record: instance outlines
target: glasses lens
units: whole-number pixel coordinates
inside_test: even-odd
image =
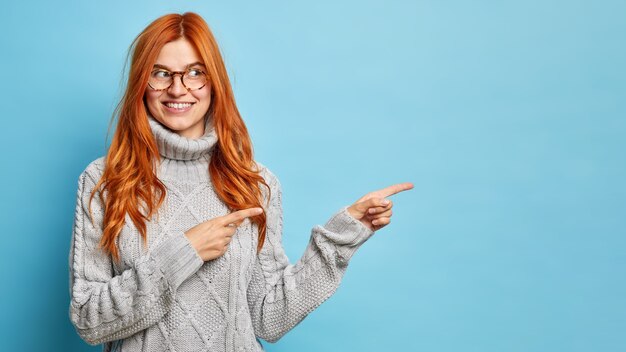
[[[205,84],[207,80],[206,78],[206,74],[202,71],[198,69],[191,69],[186,72],[183,78],[183,82],[186,87],[190,89],[198,89],[202,88]]]
[[[155,89],[164,89],[170,86],[172,82],[172,74],[165,70],[154,70],[151,74],[149,80],[149,84]]]

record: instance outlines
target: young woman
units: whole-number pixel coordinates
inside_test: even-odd
[[[238,111],[219,48],[205,21],[195,13],[165,15],[155,20],[131,44],[132,59],[126,91],[115,113],[119,121],[107,155],[91,162],[79,177],[75,217],[70,254],[70,318],[80,336],[91,345],[104,343],[104,351],[263,351],[260,339],[275,342],[335,292],[353,254],[374,232],[390,223],[392,203],[385,197],[413,187],[410,183],[398,184],[366,195],[332,215],[324,226],[314,226],[306,251],[295,265],[290,264],[281,244],[282,228],[281,188],[277,178],[267,167],[253,160],[252,147],[246,127]]]

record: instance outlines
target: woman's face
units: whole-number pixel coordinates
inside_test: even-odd
[[[204,135],[204,118],[209,108],[211,101],[211,89],[209,81],[202,89],[188,91],[181,82],[181,75],[175,75],[171,87],[161,91],[156,91],[148,86],[145,92],[145,101],[149,112],[159,122],[171,130],[187,138],[196,139]],[[170,71],[183,71],[191,67],[196,67],[206,71],[202,61],[192,45],[186,39],[182,38],[164,45],[157,58],[154,68],[163,68]],[[173,103],[182,104],[174,106]]]

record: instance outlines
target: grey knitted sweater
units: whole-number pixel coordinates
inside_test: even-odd
[[[209,120],[202,138],[194,140],[183,137],[169,130],[149,116],[149,121],[162,157],[156,173],[167,188],[166,200],[155,217],[147,223],[148,246],[144,248],[141,237],[128,216],[118,240],[121,262],[117,263],[97,248],[103,229],[103,206],[96,195],[92,201],[93,225],[89,219],[88,206],[89,194],[104,171],[104,157],[100,157],[89,164],[79,177],[74,223],[69,256],[70,280],[70,297],[69,316],[81,338],[91,345],[103,344],[103,350],[134,351],[264,351],[259,339],[275,342],[333,294],[338,287],[352,255],[374,232],[351,216],[343,206],[323,226],[317,225],[312,228],[310,240],[301,258],[291,265],[281,244],[282,232],[281,186],[276,176],[259,162],[262,175],[271,188],[270,206],[265,210],[267,217],[267,232],[262,251],[257,255],[258,227],[247,219],[238,227],[225,255],[204,263],[183,233],[200,222],[229,213],[228,209],[215,193],[208,172],[208,163],[218,138]]]

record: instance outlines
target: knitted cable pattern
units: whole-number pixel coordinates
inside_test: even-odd
[[[270,204],[267,210],[267,238],[261,251],[257,256],[258,228],[247,219],[239,226],[225,255],[204,263],[183,233],[200,222],[227,214],[228,210],[215,193],[207,173],[211,152],[217,141],[215,132],[208,123],[203,136],[197,140],[188,140],[165,128],[149,116],[151,126],[163,159],[156,173],[167,187],[167,198],[156,216],[147,223],[148,245],[144,247],[138,231],[128,220],[118,238],[121,262],[117,263],[97,248],[102,232],[103,206],[96,195],[92,202],[94,225],[89,221],[88,206],[89,195],[104,170],[104,156],[92,161],[79,176],[69,261],[70,273],[70,295],[69,316],[80,337],[92,345],[103,344],[103,351],[121,350],[125,351],[264,351],[260,339],[275,342],[293,328],[337,290],[353,254],[374,232],[351,216],[343,206],[322,226],[317,224],[311,229],[310,240],[299,260],[291,264],[283,249],[282,187],[277,177],[265,165],[258,163],[262,175],[271,188]]]

